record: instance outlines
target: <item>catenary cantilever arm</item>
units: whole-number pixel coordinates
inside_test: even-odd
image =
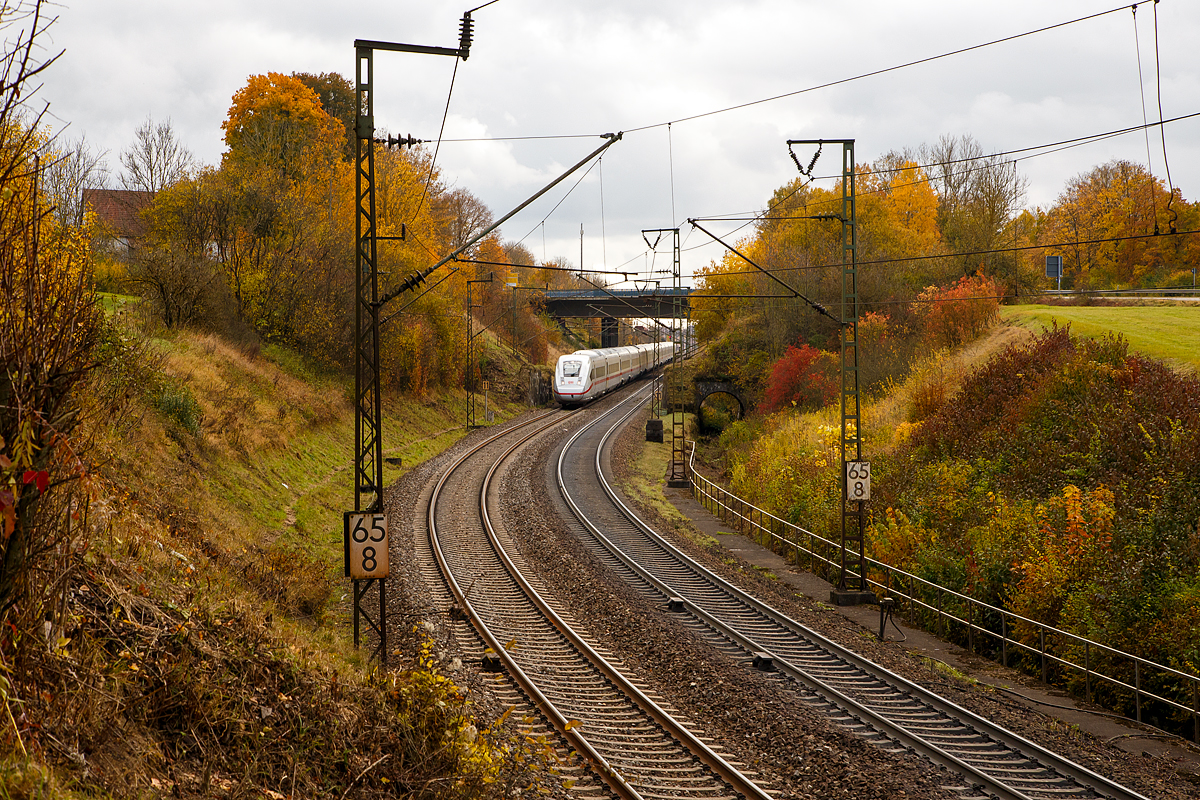
[[[478,234],[462,246],[433,265],[409,276],[398,286],[385,294],[377,304],[381,307],[402,293],[420,284],[434,271],[449,262],[481,240],[501,225],[572,174],[588,162],[602,153],[613,144],[621,139],[623,134],[620,132],[603,134],[607,141],[564,173]]]
[[[790,285],[756,263],[735,248],[725,242],[702,226],[694,218],[687,220],[691,225],[700,230],[741,258],[755,268],[789,291],[792,297],[800,299],[817,312],[829,318],[841,326],[841,321],[836,318],[822,305],[806,297]]]

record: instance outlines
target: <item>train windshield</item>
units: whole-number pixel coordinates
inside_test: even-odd
[[[583,362],[574,360],[563,361],[563,377],[579,377],[582,363]]]

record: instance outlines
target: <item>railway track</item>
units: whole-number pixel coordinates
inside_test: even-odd
[[[571,617],[554,609],[526,574],[519,556],[512,555],[504,533],[492,524],[489,505],[497,490],[492,482],[500,465],[525,443],[580,413],[551,412],[491,437],[470,450],[446,469],[429,496],[427,518],[430,547],[461,616],[469,619],[486,646],[485,664],[506,670],[523,693],[572,749],[581,755],[612,793],[622,798],[769,798],[768,794],[686,726],[646,690],[628,680],[612,657],[599,651],[575,631]]]
[[[613,570],[652,599],[650,604],[687,615],[685,623],[719,648],[744,661],[786,677],[803,687],[806,701],[840,725],[889,750],[907,749],[918,752],[957,778],[946,787],[964,799],[999,798],[1006,800],[1054,800],[1093,798],[1140,800],[1148,799],[993,724],[846,649],[761,602],[694,561],[648,527],[623,503],[603,473],[605,445],[636,408],[620,414],[612,411],[580,429],[561,449],[557,465],[558,484],[565,501],[590,535],[589,547]]]

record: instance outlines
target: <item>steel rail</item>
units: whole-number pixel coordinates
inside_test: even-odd
[[[1143,796],[1104,778],[964,709],[852,652],[776,610],[700,565],[654,531],[623,503],[604,477],[599,458],[609,437],[636,408],[609,429],[597,445],[593,461],[596,478],[615,508],[651,542],[683,566],[736,600],[822,649],[948,716],[969,722],[970,726],[1028,758],[1072,779],[1083,788],[1120,800],[1147,800]],[[750,653],[768,653],[783,671],[813,691],[818,692],[885,735],[922,753],[932,760],[977,782],[999,797],[1026,800],[1029,796],[918,736],[789,662],[719,618],[694,603],[687,603],[687,609],[700,620]],[[657,591],[669,598],[681,594],[628,555],[587,518],[567,490],[563,472],[563,463],[570,448],[600,419],[583,428],[564,445],[558,460],[558,483],[565,500],[580,521],[612,555]]]
[[[487,645],[501,661],[514,681],[567,742],[589,761],[597,775],[623,800],[643,800],[642,796],[628,783],[549,700],[521,668],[505,647],[493,634],[481,618],[455,578],[439,542],[435,513],[440,492],[451,474],[469,458],[484,447],[519,429],[539,422],[559,412],[552,411],[492,436],[468,451],[447,468],[434,488],[428,507],[427,524],[432,548],[442,573],[458,604]],[[557,421],[536,430],[531,436],[554,425]],[[570,417],[580,412],[576,411],[566,415]]]
[[[502,462],[526,440],[521,440],[498,458],[489,470],[480,491],[480,509],[490,541],[512,576],[530,599],[557,630],[573,644],[603,675],[632,699],[645,713],[677,739],[723,780],[744,796],[758,800],[772,800],[769,795],[700,740],[647,696],[597,652],[564,621],[529,583],[505,551],[491,523],[486,500],[490,482]],[[645,389],[640,389],[597,418],[603,419],[633,400],[645,401],[638,396]],[[641,404],[635,402],[633,411]]]
[[[571,628],[535,590],[506,552],[491,521],[487,500],[493,478],[503,462],[525,443],[565,419],[560,418],[534,430],[514,443],[490,465],[479,492],[478,509],[492,550],[512,579],[549,625],[609,684],[676,743],[684,751],[708,768],[716,781],[753,800],[770,800],[770,796],[725,761],[633,684]],[[435,511],[439,496],[451,474],[470,457],[518,428],[513,428],[486,440],[460,458],[445,471],[432,494],[427,517],[434,554],[457,602],[485,642],[536,706],[573,747],[587,759],[597,774],[615,793],[624,798],[641,797],[626,776],[601,754],[577,723],[573,723],[537,685],[495,635],[455,578],[437,533]],[[531,425],[551,415],[543,415],[524,424]]]
[[[1041,660],[1043,681],[1049,683],[1046,668],[1051,664],[1081,673],[1084,677],[1087,700],[1091,702],[1093,680],[1130,692],[1137,700],[1138,709],[1146,700],[1160,703],[1191,716],[1194,722],[1195,740],[1200,742],[1200,676],[1184,672],[989,604],[868,556],[868,566],[883,573],[883,577],[865,576],[869,585],[906,602],[910,611],[920,610],[936,615],[939,624],[944,620],[965,627],[968,638],[968,651],[976,653],[973,638],[977,635],[999,642],[1001,664],[1008,667],[1007,652],[1010,647]],[[778,517],[742,499],[692,470],[692,492],[712,514],[725,521],[725,511],[737,523],[733,526],[743,535],[748,535],[746,528],[763,533],[771,540],[791,549],[798,559],[803,555],[830,568],[839,566],[824,554],[837,552],[838,544]],[[1042,636],[1083,646],[1085,657],[1082,664],[1052,650],[1010,636],[1011,625],[1025,624]],[[1169,678],[1181,680],[1192,689],[1193,702],[1190,706],[1145,688],[1147,671]],[[1133,665],[1133,684],[1091,666],[1087,654],[1094,651]],[[967,610],[962,617],[943,604],[943,597],[964,604]],[[1000,618],[999,630],[987,624],[985,619],[975,620],[974,613],[993,614]],[[921,599],[916,587],[936,593],[937,602]],[[689,465],[694,463],[695,445],[693,441]],[[807,548],[798,539],[805,536],[810,540]],[[789,529],[797,534],[796,541],[787,537]],[[1137,722],[1148,725],[1140,716],[1134,716]],[[811,565],[809,571],[820,575]],[[775,530],[776,522],[784,531]],[[817,541],[823,552],[817,552]]]
[[[749,653],[769,653],[784,672],[810,690],[828,699],[844,711],[853,715],[883,734],[925,756],[935,763],[957,773],[965,773],[984,785],[998,783],[992,789],[1001,800],[1031,800],[1026,795],[1013,792],[1007,787],[941,749],[913,735],[831,686],[780,659],[760,644],[745,636],[740,631],[691,602],[687,607],[692,614]],[[677,597],[678,593],[609,540],[584,512],[567,491],[562,472],[562,463],[567,451],[596,421],[579,431],[561,450],[558,466],[558,484],[565,501],[577,518],[609,552],[666,598]],[[600,471],[599,457],[610,433],[635,412],[635,408],[613,426],[596,448],[596,468],[603,486],[609,488]],[[639,522],[625,506],[610,493],[609,498],[636,526]]]

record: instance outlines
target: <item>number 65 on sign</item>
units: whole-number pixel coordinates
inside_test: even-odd
[[[846,481],[847,499],[853,501],[869,501],[871,493],[871,463],[864,461],[849,461],[845,463],[846,471]]]
[[[354,579],[371,579],[387,577],[389,572],[387,516],[383,513],[349,511],[344,513],[344,537],[345,575]]]

